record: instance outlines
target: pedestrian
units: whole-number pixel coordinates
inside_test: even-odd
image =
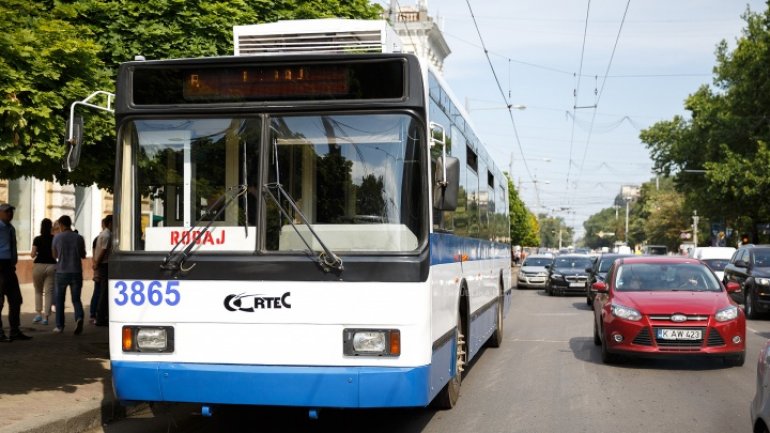
[[[41,221],[40,230],[40,235],[34,238],[30,255],[34,259],[33,266],[33,283],[35,291],[35,309],[37,313],[32,322],[44,325],[48,325],[48,320],[52,310],[53,298],[54,281],[56,269],[56,261],[53,256],[52,249],[53,235],[53,224],[50,219],[45,218]]]
[[[9,308],[8,317],[10,330],[8,337],[4,333],[1,320],[0,324],[0,342],[9,342],[15,340],[28,340],[32,338],[22,333],[20,329],[20,315],[21,305],[23,301],[19,283],[16,273],[16,267],[18,256],[15,227],[11,224],[14,215],[15,207],[7,203],[2,203],[0,207],[0,312],[2,311],[4,300],[7,299]]]
[[[94,275],[94,291],[91,299],[90,310],[90,317],[91,323],[100,326],[107,326],[108,318],[107,287],[108,289],[108,262],[112,247],[111,243],[112,215],[108,215],[102,219],[102,231],[94,240],[92,267]]]
[[[53,332],[59,333],[63,332],[65,323],[64,316],[64,305],[67,286],[71,288],[71,299],[74,309],[76,326],[74,334],[79,335],[83,328],[84,312],[81,300],[81,294],[83,282],[82,261],[86,256],[85,242],[82,236],[72,230],[72,220],[67,214],[58,219],[61,232],[54,237],[52,245],[53,256],[57,259],[55,283],[56,289],[55,295],[56,299],[56,327]]]

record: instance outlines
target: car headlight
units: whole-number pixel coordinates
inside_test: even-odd
[[[536,277],[546,277],[547,275],[547,273],[543,272],[537,273]]]
[[[755,276],[755,280],[754,278],[755,283],[759,285],[770,286],[770,278],[756,278]]]
[[[625,320],[634,321],[639,321],[642,317],[640,313],[635,309],[621,305],[617,304],[611,304],[611,311],[614,316]]]
[[[551,274],[551,279],[563,279],[563,275],[562,274],[554,273],[555,274]]]
[[[728,306],[728,307],[718,310],[715,315],[715,319],[719,322],[724,322],[738,318],[738,308],[735,306]]]

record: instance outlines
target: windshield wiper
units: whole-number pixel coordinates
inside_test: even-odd
[[[323,249],[318,258],[318,262],[322,269],[326,272],[333,270],[340,272],[344,269],[342,259],[329,249],[317,233],[313,229],[310,223],[306,217],[300,210],[296,203],[283,188],[280,183],[270,183],[263,186],[264,193],[272,199],[283,216],[288,220],[290,224],[307,248],[311,255],[313,250],[309,243],[305,237],[296,226],[286,210],[280,203],[280,197],[284,198],[291,206],[294,211],[299,218]],[[272,189],[276,189],[278,196],[274,194]]]
[[[184,268],[184,263],[190,256],[193,249],[197,243],[210,228],[213,223],[230,204],[233,201],[247,192],[247,186],[244,184],[231,187],[211,205],[207,208],[202,219],[195,222],[179,240],[169,252],[160,266],[161,269],[183,274],[189,272],[196,264]],[[196,233],[196,235],[191,239],[191,235],[198,226],[203,220],[208,220],[208,224]],[[185,242],[188,242],[187,246],[180,252],[176,252],[177,248]]]

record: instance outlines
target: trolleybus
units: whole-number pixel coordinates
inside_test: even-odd
[[[128,62],[120,66],[114,107],[117,127],[114,239],[109,275],[109,325],[111,365],[115,394],[121,402],[181,402],[201,404],[203,414],[220,404],[349,408],[453,406],[458,398],[464,368],[485,344],[496,347],[502,343],[503,321],[510,305],[511,285],[507,180],[489,156],[437,71],[411,53],[305,53]]]

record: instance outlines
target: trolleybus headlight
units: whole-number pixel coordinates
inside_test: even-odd
[[[126,326],[122,328],[123,345],[123,352],[149,352],[153,353],[164,352],[173,352],[174,348],[174,333],[173,327],[163,326],[152,326],[148,327],[142,326]]]
[[[343,351],[345,355],[352,356],[399,356],[401,343],[400,340],[400,331],[396,329],[343,329]]]

